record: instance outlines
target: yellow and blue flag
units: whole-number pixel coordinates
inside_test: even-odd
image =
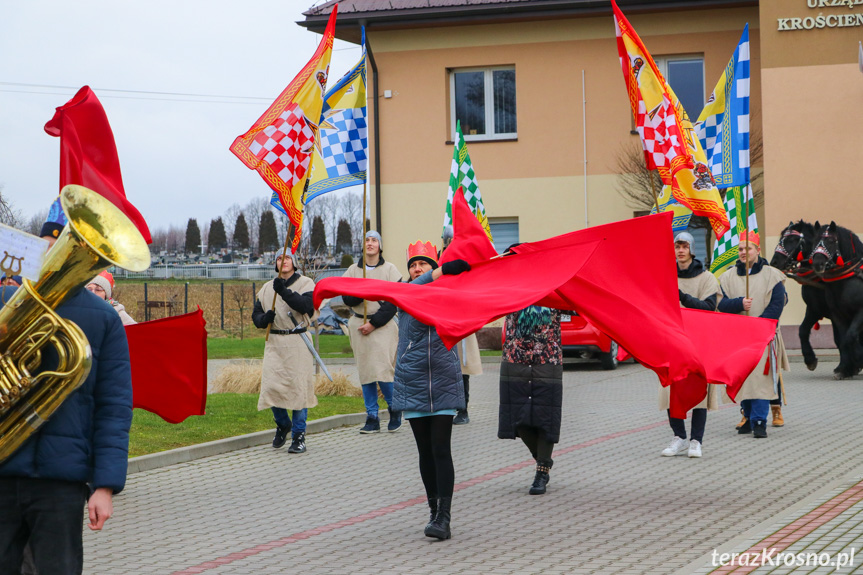
[[[701,114],[695,126],[701,144],[707,156],[708,165],[718,188],[746,187],[750,182],[750,60],[749,29],[747,24],[736,49]]]
[[[306,203],[322,194],[346,187],[362,184],[367,181],[368,151],[367,107],[366,102],[366,68],[365,33],[363,28],[362,39],[363,53],[358,63],[348,71],[324,97],[320,129],[318,133],[319,143],[317,152],[313,160],[309,186],[305,196]]]

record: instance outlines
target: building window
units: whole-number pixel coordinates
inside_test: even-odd
[[[511,245],[519,242],[519,229],[518,218],[489,218],[489,223],[496,251],[501,254]]]
[[[517,138],[516,88],[514,67],[496,67],[481,69],[459,69],[450,71],[451,135],[455,136],[457,119],[466,140],[507,139]]]
[[[658,67],[684,107],[692,123],[696,122],[705,104],[705,85],[704,62],[703,56],[669,56],[656,58],[656,62]]]

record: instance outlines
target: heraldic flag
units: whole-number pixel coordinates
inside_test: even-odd
[[[456,138],[452,162],[444,224],[444,228],[453,224],[452,209],[454,195],[460,186],[463,190],[465,199],[485,231],[489,241],[493,242],[492,235],[477,181],[468,152],[465,140],[460,128],[460,121],[457,121],[456,130]]]
[[[698,215],[708,217],[716,234],[719,238],[729,227],[718,191],[713,183],[700,146],[688,117],[678,99],[666,82],[654,61],[639,37],[614,1],[612,0],[618,48],[623,73],[637,129],[641,138],[648,170],[657,169],[664,184],[670,186],[675,199]],[[702,157],[697,157],[699,150]]]
[[[692,213],[690,209],[677,201],[673,195],[671,186],[665,185],[662,189],[658,197],[659,209],[658,213],[655,204],[651,208],[650,215],[667,211],[673,213],[672,226],[672,230],[674,234],[684,231],[688,228]]]
[[[758,227],[751,185],[744,187],[734,187],[726,190],[725,207],[730,224],[730,229],[715,243],[710,271],[717,276],[721,275],[729,265],[734,264],[738,258],[738,246],[740,242],[740,237],[747,229],[747,213],[748,215],[748,230],[758,233]]]
[[[701,114],[695,127],[716,185],[721,188],[747,186],[750,182],[750,77],[749,32],[747,24],[737,47]]]
[[[344,75],[334,87],[328,91],[324,98],[320,128],[318,132],[318,149],[320,153],[313,156],[310,183],[305,196],[305,203],[324,193],[366,182],[368,160],[367,145],[366,67],[365,32],[363,28],[363,51],[360,61]]]
[[[321,115],[332,47],[338,6],[334,6],[322,39],[313,57],[266,111],[246,133],[236,138],[230,149],[246,166],[257,171],[277,195],[295,230],[292,242],[292,252],[296,251],[301,237],[303,216],[303,193],[310,169]]]

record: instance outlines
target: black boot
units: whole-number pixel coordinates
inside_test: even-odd
[[[546,492],[546,487],[549,482],[550,478],[549,472],[553,464],[552,460],[546,461],[537,461],[536,472],[534,480],[529,492],[530,495],[545,494]]]
[[[459,425],[466,424],[470,422],[470,420],[467,409],[458,409],[453,421],[453,425]]]
[[[438,508],[438,497],[429,497],[428,502],[430,513],[429,521],[425,528],[426,534],[431,527],[437,514]]]
[[[302,453],[306,453],[305,437],[305,433],[304,432],[293,435],[292,443],[288,449],[288,453],[295,454]]]
[[[291,430],[290,427],[282,427],[277,425],[277,427],[274,438],[272,444],[273,448],[280,448],[285,445],[288,434]]]
[[[443,497],[438,499],[438,508],[433,521],[424,529],[425,536],[437,538],[441,540],[451,539],[450,523],[451,519],[451,497]]]

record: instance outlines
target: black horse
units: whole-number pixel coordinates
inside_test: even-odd
[[[824,317],[830,319],[830,311],[826,298],[826,291],[808,261],[815,242],[817,230],[821,227],[817,220],[814,225],[799,219],[796,223],[791,222],[782,232],[770,264],[801,284],[802,297],[806,306],[806,313],[798,331],[802,352],[806,366],[811,371],[816,369],[818,361],[810,342],[811,329]],[[837,348],[841,348],[839,330],[834,330],[833,335]]]
[[[836,225],[832,220],[829,225],[821,227],[817,233],[817,242],[811,253],[810,260],[813,270],[823,281],[826,298],[834,328],[834,332],[839,331],[840,365],[835,371],[834,378],[843,379],[855,375],[863,364],[863,353],[860,348],[859,341],[863,324],[863,278],[860,274],[860,266],[863,261],[863,243],[852,231]]]

